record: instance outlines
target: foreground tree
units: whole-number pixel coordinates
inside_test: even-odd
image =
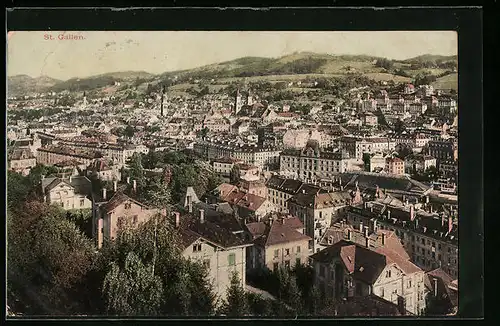
[[[224,308],[224,311],[227,316],[239,317],[249,315],[249,307],[247,297],[245,294],[245,292],[240,280],[237,272],[233,272],[231,279],[231,284],[227,292],[227,302]]]
[[[140,259],[135,253],[132,252],[127,255],[124,266],[120,267],[116,262],[112,264],[111,270],[106,276],[104,281],[103,292],[107,306],[107,312],[111,314],[139,316],[137,315],[157,315],[163,298],[163,285],[160,277],[156,276],[151,265],[144,265]]]

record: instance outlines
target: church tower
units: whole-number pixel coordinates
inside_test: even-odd
[[[169,106],[168,105],[168,98],[165,94],[165,86],[162,87],[161,96],[161,101],[160,108],[161,112],[160,112],[162,117],[165,116],[165,107]]]
[[[238,114],[242,107],[242,100],[241,95],[239,89],[237,89],[235,99],[235,106],[234,111],[235,109],[235,115]]]

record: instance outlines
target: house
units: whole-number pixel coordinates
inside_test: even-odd
[[[264,181],[260,180],[251,180],[253,181],[242,180],[238,185],[240,190],[244,192],[265,198],[268,198],[268,190]]]
[[[375,250],[343,240],[311,256],[311,263],[315,271],[315,283],[324,299],[340,299],[354,297],[363,297],[374,295],[396,304],[401,304],[412,314],[419,315],[424,312],[425,306],[424,272],[419,268],[392,250],[383,247]]]
[[[8,155],[9,170],[16,172],[22,173],[24,175],[28,175],[31,168],[36,166],[36,158],[33,154],[29,148],[14,148],[10,153],[9,151]]]
[[[426,272],[425,277],[425,285],[428,292],[428,310],[430,314],[435,315],[456,314],[458,307],[458,280],[454,279],[448,274],[440,268],[439,268]]]
[[[266,268],[270,270],[277,271],[279,267],[292,268],[298,264],[303,264],[307,263],[309,252],[308,245],[311,238],[303,234],[303,224],[298,218],[288,215],[271,213],[263,221],[245,224],[245,226],[248,234],[254,245],[248,248],[247,261],[247,267],[249,270],[262,269]]]
[[[275,206],[271,203],[264,197],[262,197],[239,190],[234,190],[225,197],[219,197],[220,200],[227,202],[235,207],[239,216],[243,218],[254,218],[259,219],[271,212],[276,210]]]
[[[92,209],[93,207],[93,232],[97,247],[101,248],[107,241],[111,241],[115,239],[120,231],[125,227],[130,227],[135,228],[148,220],[159,211],[135,200],[126,195],[121,191],[116,191],[108,201],[106,188],[104,188],[101,198],[94,194]]]
[[[448,211],[429,213],[422,209],[415,209],[416,205],[411,204],[406,207],[396,206],[377,201],[370,201],[360,205],[347,207],[345,211],[347,222],[355,228],[363,228],[367,226],[372,229],[375,221],[379,229],[394,231],[401,239],[405,249],[414,264],[427,271],[440,267],[452,277],[458,277],[458,227],[457,220],[452,218],[456,213]],[[429,206],[426,202],[423,206]]]
[[[181,240],[182,250],[182,255],[186,258],[201,262],[207,267],[210,283],[213,284],[216,295],[221,299],[226,299],[227,291],[231,283],[232,272],[238,272],[242,287],[246,282],[246,251],[252,244],[232,232],[228,227],[224,227],[217,219],[212,219],[206,218],[204,209],[197,209],[196,211],[191,207],[187,213],[174,212],[172,223]]]
[[[397,157],[387,157],[385,161],[385,169],[384,169],[386,173],[397,175],[403,175],[405,172],[404,161],[401,159]]]
[[[221,157],[223,158],[218,158],[213,161],[213,164],[214,172],[220,175],[220,176],[229,178],[234,165],[235,164],[239,163],[243,163],[243,161],[241,160],[235,159],[228,157]]]
[[[309,244],[309,250],[314,251],[318,249],[316,247],[323,234],[331,225],[346,205],[350,204],[352,197],[348,192],[340,191],[335,192],[311,193],[304,190],[291,197],[288,201],[289,213],[297,217],[304,223],[305,234],[312,238]]]
[[[70,176],[69,178],[49,177],[43,177],[42,180],[41,189],[44,197],[44,201],[48,204],[54,204],[59,205],[66,210],[79,209],[88,209],[92,207],[91,194],[91,183],[89,179],[83,176]]]

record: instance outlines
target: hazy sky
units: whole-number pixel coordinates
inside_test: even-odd
[[[45,75],[59,79],[88,76],[110,72],[131,70],[155,73],[192,68],[208,64],[225,61],[247,56],[278,57],[299,51],[333,54],[363,54],[398,59],[404,59],[424,54],[457,55],[457,34],[451,31],[407,32],[229,32],[160,31],[110,32],[65,32],[65,35],[82,35],[84,40],[59,40],[58,36],[64,32],[24,32],[9,32],[8,41],[7,72],[9,76],[24,74],[34,77]],[[52,40],[45,39],[48,34],[52,35]]]

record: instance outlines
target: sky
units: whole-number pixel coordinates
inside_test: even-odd
[[[118,71],[144,71],[155,74],[177,70],[188,69],[247,56],[254,56],[275,58],[295,52],[312,52],[339,55],[344,54],[377,56],[392,59],[405,59],[425,54],[448,55],[457,55],[458,48],[456,31],[407,31],[395,32],[381,31],[359,32],[355,31],[343,32],[231,32],[212,31],[208,32],[186,31],[111,31],[59,32],[23,31],[8,33],[7,75],[11,76],[23,74],[35,77],[43,75],[62,80],[78,77],[84,77]],[[67,38],[60,41],[62,33]]]

